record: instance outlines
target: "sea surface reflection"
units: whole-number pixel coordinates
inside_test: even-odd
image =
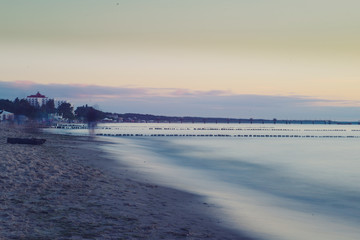
[[[150,127],[145,126],[136,131],[128,130],[139,137],[105,137],[115,143],[102,146],[105,150],[111,153],[122,162],[126,162],[136,169],[148,174],[158,183],[207,196],[209,202],[216,203],[227,217],[224,223],[231,227],[243,229],[254,235],[264,239],[305,240],[311,239],[342,240],[359,239],[360,233],[360,160],[360,138],[355,137],[358,132],[357,127],[337,126],[299,126],[291,127],[277,126],[269,128],[251,127],[255,130],[239,130],[235,132],[227,126],[217,128],[232,133],[232,137],[212,137],[208,136],[196,137],[176,136],[160,137],[156,135],[139,136],[144,132],[148,134]],[[168,135],[181,134],[177,127],[167,131]],[[207,129],[204,135],[219,134],[219,130]],[[282,137],[261,137],[274,134],[277,127]],[[290,131],[292,135],[297,134],[306,137],[285,137]],[[242,137],[236,135],[247,135],[252,134],[260,137]],[[119,129],[115,130],[107,129],[107,133],[118,133]],[[160,124],[158,128],[167,128]],[[333,137],[317,137],[328,135]],[[127,131],[125,126],[121,131]]]

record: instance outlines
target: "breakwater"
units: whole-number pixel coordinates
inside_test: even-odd
[[[113,123],[109,124],[99,124],[95,129],[96,135],[101,136],[128,137],[212,137],[223,138],[227,137],[240,138],[360,138],[360,126],[356,125],[345,125],[341,126],[335,125],[290,125],[280,124],[275,125],[249,124],[247,125],[229,124],[168,124],[164,123],[154,124],[128,123]],[[66,124],[66,125],[57,125],[56,130],[62,132],[67,132],[70,134],[84,135],[88,134],[88,126],[83,124]]]

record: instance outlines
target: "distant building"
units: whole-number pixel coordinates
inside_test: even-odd
[[[13,120],[14,120],[14,115],[13,113],[2,110],[0,110],[0,121]]]
[[[56,108],[57,108],[64,103],[67,103],[67,101],[63,100],[54,100],[55,109]]]
[[[49,100],[54,100],[55,109],[56,108],[58,108],[61,104],[66,103],[68,102],[64,100],[57,100],[51,99],[43,95],[38,92],[34,95],[27,96],[26,100],[33,106],[37,107],[41,107],[41,106],[46,104]]]
[[[37,107],[41,107],[41,106],[46,104],[49,100],[49,98],[44,95],[43,95],[38,92],[36,93],[38,94],[27,96],[26,100],[30,103],[30,105]]]

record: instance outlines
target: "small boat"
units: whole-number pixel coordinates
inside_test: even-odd
[[[14,144],[22,144],[39,145],[44,144],[46,141],[46,139],[29,138],[7,138],[7,143]]]

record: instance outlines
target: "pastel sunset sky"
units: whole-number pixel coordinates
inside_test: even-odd
[[[154,114],[241,117],[337,119],[360,120],[360,1],[354,0],[331,1],[325,0],[168,0],[64,0],[60,1],[38,0],[13,0],[0,2],[0,98],[25,97],[38,91],[50,97],[70,99],[75,105],[87,103],[97,105],[102,110],[116,112],[134,112]]]

